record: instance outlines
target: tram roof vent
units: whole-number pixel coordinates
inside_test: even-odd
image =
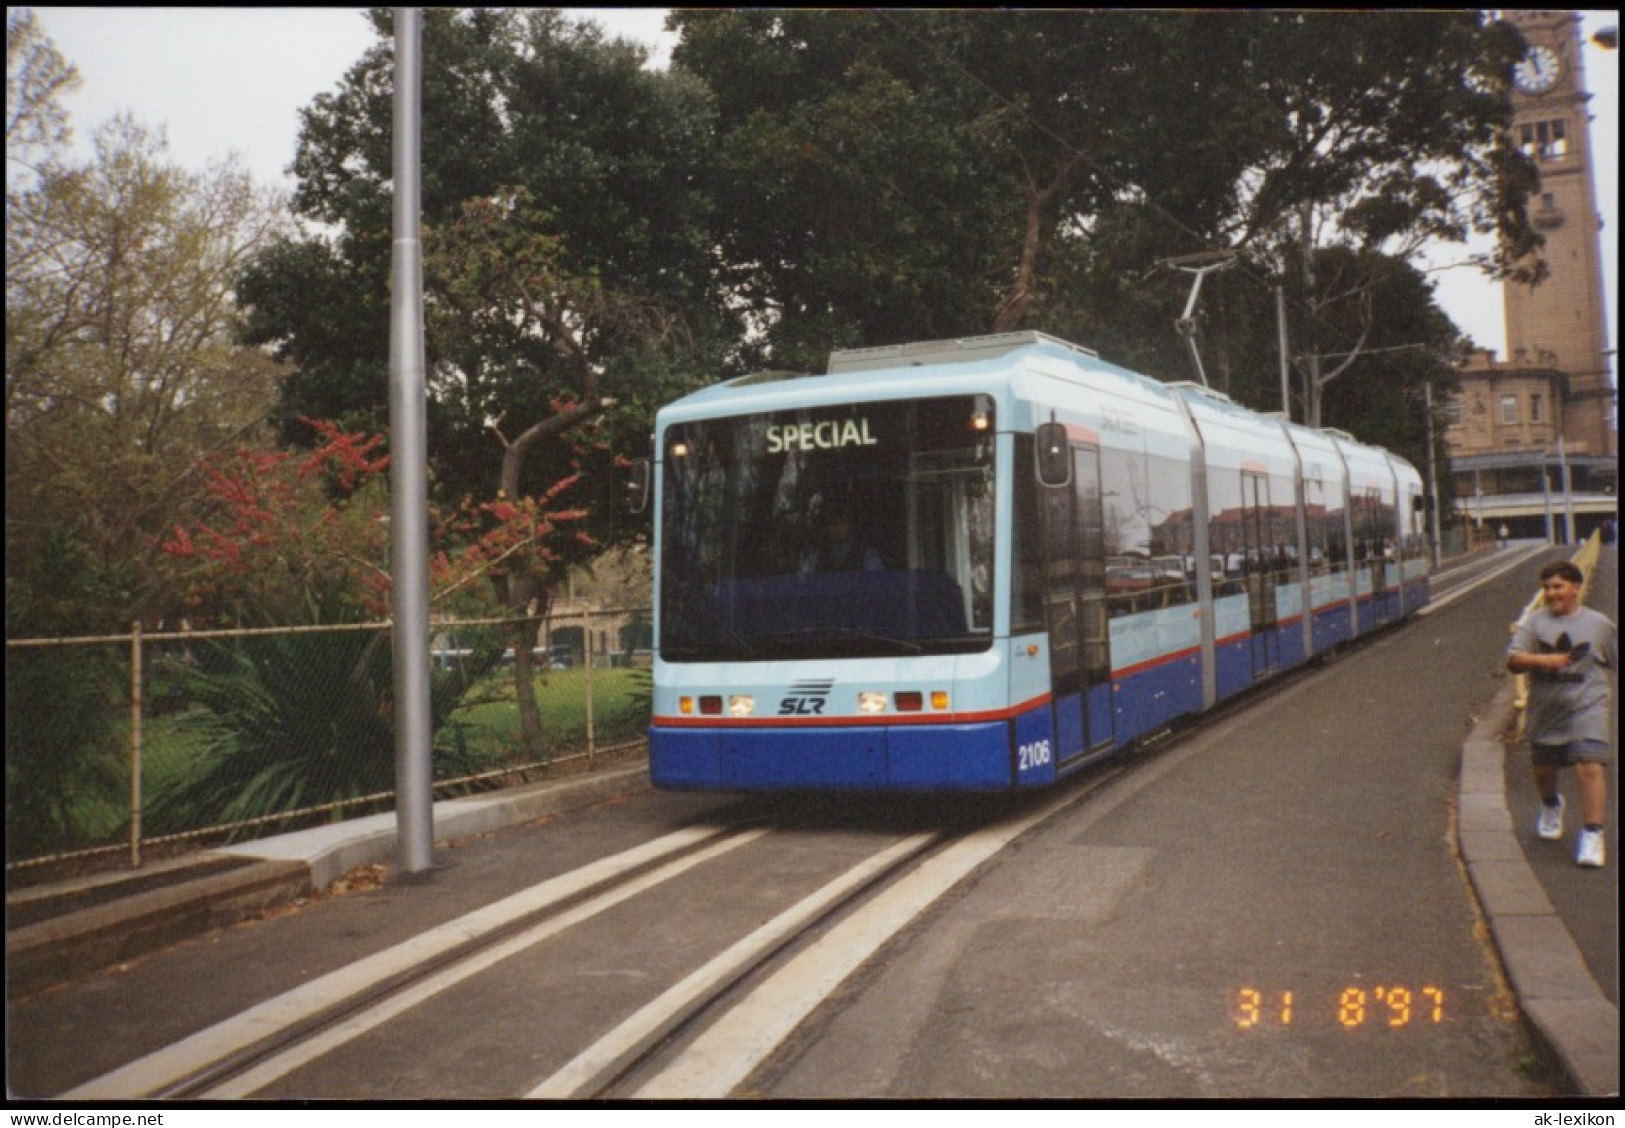
[[[1167,388],[1191,391],[1204,397],[1232,405],[1235,401],[1228,395],[1194,381],[1171,381],[1164,383]]]
[[[1336,438],[1342,439],[1352,443],[1359,441],[1349,432],[1335,428],[1323,427],[1319,429],[1320,433]]]
[[[1046,342],[1098,360],[1097,352],[1036,331],[1027,330],[1015,332],[857,349],[834,350],[829,356],[827,374],[874,369],[956,363],[987,359],[1030,345]]]
[[[778,382],[802,378],[809,374],[786,370],[768,370],[746,375],[727,381],[728,386],[737,387]]]

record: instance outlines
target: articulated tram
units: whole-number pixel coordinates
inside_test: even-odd
[[[1335,431],[1310,429],[1246,410],[1199,386],[1162,383],[1104,362],[1093,352],[1035,332],[834,352],[825,375],[758,374],[721,383],[662,409],[655,434],[656,642],[650,760],[653,783],[668,789],[751,791],[790,789],[962,791],[1039,787],[1344,642],[1410,615],[1429,599],[1420,475],[1404,460]]]

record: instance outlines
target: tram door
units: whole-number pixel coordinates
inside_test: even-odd
[[[1372,597],[1370,602],[1373,627],[1384,624],[1392,618],[1392,604],[1389,598],[1390,587],[1397,587],[1398,570],[1388,566],[1387,549],[1391,545],[1390,513],[1385,513],[1382,491],[1378,489],[1366,490],[1365,502],[1361,512],[1362,531],[1359,536],[1359,552],[1364,558],[1363,563],[1368,564]]]
[[[1110,695],[1110,657],[1105,581],[1104,529],[1098,447],[1073,445],[1071,482],[1042,490],[1045,555],[1044,605],[1050,644],[1053,707],[1055,711],[1058,759],[1064,760],[1112,741],[1113,728]]]
[[[1272,534],[1269,488],[1267,475],[1243,471],[1243,531],[1245,562],[1245,586],[1248,594],[1253,673],[1256,678],[1280,665],[1276,592],[1276,548]]]

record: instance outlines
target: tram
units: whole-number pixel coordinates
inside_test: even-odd
[[[681,790],[998,791],[1042,786],[1341,644],[1410,615],[1429,600],[1421,477],[1407,461],[1334,430],[1315,430],[1252,412],[1199,385],[1163,383],[1102,361],[1094,352],[1034,331],[834,352],[824,375],[764,373],[727,381],[675,401],[657,415],[652,490],[655,505],[656,599],[650,768],[655,786]]]

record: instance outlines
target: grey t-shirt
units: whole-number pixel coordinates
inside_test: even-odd
[[[1616,627],[1608,617],[1582,605],[1571,617],[1558,617],[1542,606],[1533,611],[1518,624],[1507,654],[1570,652],[1572,665],[1566,671],[1529,671],[1526,735],[1532,744],[1563,744],[1577,740],[1610,741],[1608,709],[1609,674],[1617,668]]]

